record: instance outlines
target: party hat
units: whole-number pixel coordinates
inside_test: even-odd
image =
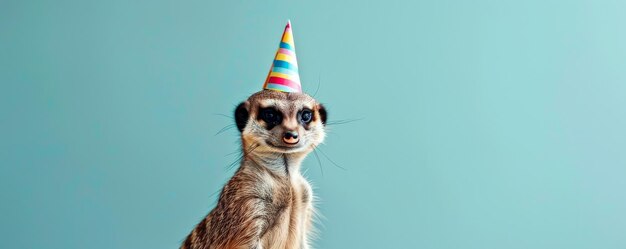
[[[262,89],[266,89],[285,92],[302,92],[298,69],[296,54],[291,25],[290,21],[288,21],[281,39],[280,45]]]

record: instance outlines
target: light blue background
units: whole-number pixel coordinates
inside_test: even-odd
[[[236,104],[261,88],[287,18],[292,19],[304,90],[312,94],[320,85],[316,98],[327,104],[331,120],[363,118],[356,122],[331,127],[324,153],[347,170],[341,170],[320,154],[323,173],[313,155],[303,165],[316,189],[323,218],[317,248],[496,248],[604,248],[626,248],[626,22],[625,1],[408,1],[404,2],[322,1],[264,3],[248,1],[4,1],[0,3],[0,248],[175,248],[215,203],[215,194],[235,170],[227,167],[236,159],[237,133],[234,129],[214,135],[233,120],[218,114],[230,115]]]

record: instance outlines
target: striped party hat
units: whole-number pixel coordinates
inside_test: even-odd
[[[281,39],[280,45],[262,89],[266,89],[285,92],[302,92],[300,80],[298,71],[298,67],[291,25],[290,21],[288,21]]]

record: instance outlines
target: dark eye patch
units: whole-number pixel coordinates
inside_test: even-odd
[[[273,107],[269,107],[267,108],[262,108],[259,110],[258,119],[262,120],[268,125],[267,129],[270,130],[274,127],[282,122],[282,114],[274,108]]]

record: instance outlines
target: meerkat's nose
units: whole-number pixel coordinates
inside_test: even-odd
[[[295,144],[299,142],[298,133],[294,131],[288,131],[286,132],[285,133],[283,139],[284,142],[288,144]]]

